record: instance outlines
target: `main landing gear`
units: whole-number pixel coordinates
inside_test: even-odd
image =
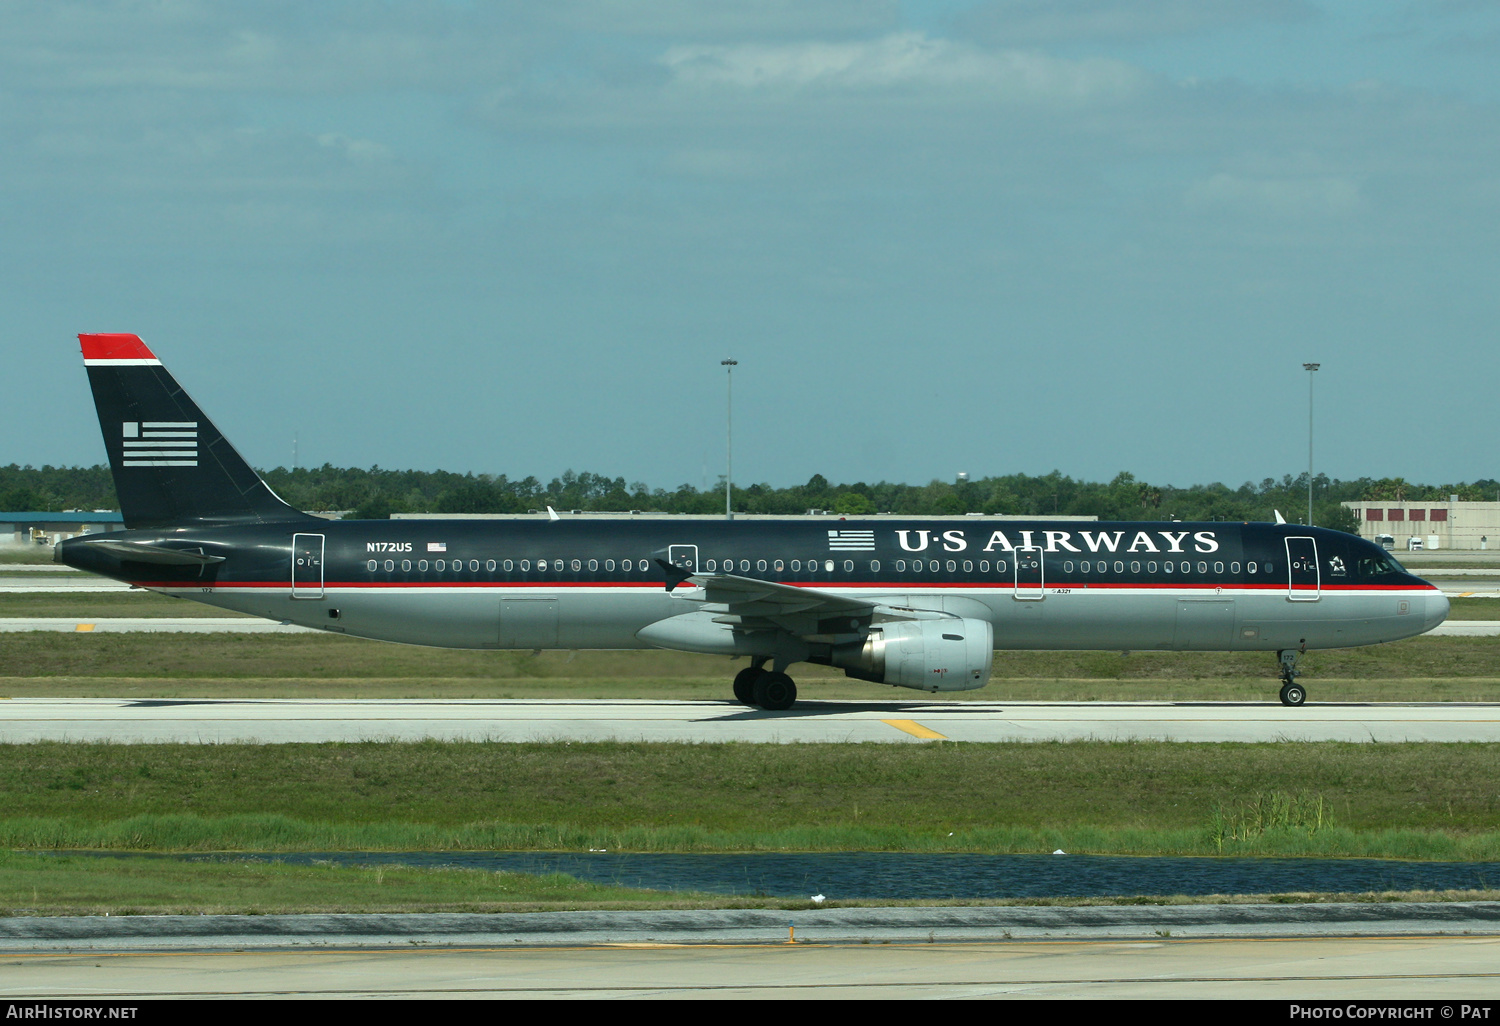
[[[1297,673],[1296,666],[1298,651],[1289,649],[1278,652],[1281,666],[1280,673],[1283,684],[1280,690],[1280,700],[1285,706],[1300,706],[1306,701],[1306,690],[1296,682]]]
[[[790,708],[796,700],[797,690],[794,681],[786,673],[764,669],[765,660],[759,660],[740,672],[734,677],[733,692],[736,699],[746,705],[772,711],[780,711]]]

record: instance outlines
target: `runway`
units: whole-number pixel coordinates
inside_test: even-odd
[[[1500,703],[1313,703],[1289,708],[1274,702],[1095,703],[867,701],[802,701],[792,711],[768,712],[725,701],[581,700],[278,700],[58,699],[0,698],[0,744],[48,741],[105,741],[119,743],[261,743],[450,740],[514,742],[562,741],[731,742],[783,744],[825,742],[927,743],[942,740],[977,742],[1075,740],[1153,740],[1191,742],[1345,741],[1350,742],[1500,742]]]
[[[766,913],[757,940],[660,939],[671,913],[577,913],[592,918],[653,919],[631,939],[592,944],[580,934],[550,944],[498,936],[434,947],[372,938],[314,939],[315,950],[264,949],[261,944],[228,943],[204,951],[149,935],[151,920],[189,917],[132,917],[141,928],[127,945],[71,944],[72,952],[7,945],[4,996],[12,1001],[72,997],[98,1002],[161,997],[265,997],[748,998],[855,998],[984,997],[1051,998],[1338,999],[1362,1008],[1381,1001],[1427,999],[1431,1018],[1481,1018],[1500,991],[1500,937],[1464,935],[1464,923],[1428,924],[1421,934],[1308,936],[1294,927],[1281,936],[1203,936],[1174,923],[1173,908],[1141,909],[1134,931],[1081,931],[1087,939],[1018,939],[1027,933],[992,927],[987,940],[958,942],[943,924],[919,931],[886,928],[875,921],[884,913],[920,912],[916,909],[844,910],[872,921],[831,942],[820,938],[816,912]],[[280,917],[267,916],[255,918],[269,931]],[[1108,914],[1119,910],[1057,910]],[[799,942],[788,943],[795,922]]]

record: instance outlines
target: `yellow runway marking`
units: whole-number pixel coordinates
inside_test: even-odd
[[[91,623],[81,623],[76,625],[75,632],[92,632],[95,628],[95,624]]]
[[[940,739],[947,740],[946,736],[930,729],[912,720],[882,720],[886,724],[919,738],[928,739]]]

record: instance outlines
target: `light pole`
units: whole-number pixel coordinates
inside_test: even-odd
[[[1304,369],[1309,372],[1309,462],[1308,485],[1308,508],[1307,523],[1309,527],[1313,526],[1313,388],[1314,372],[1318,371],[1321,365],[1315,362],[1303,363]]]
[[[732,375],[733,367],[737,365],[737,361],[733,359],[723,359],[720,366],[726,366],[727,380],[726,411],[726,480],[725,484],[726,504],[726,520],[733,520],[731,501],[732,475]]]

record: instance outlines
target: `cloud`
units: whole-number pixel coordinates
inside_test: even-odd
[[[1287,218],[1314,216],[1343,216],[1359,208],[1363,203],[1359,185],[1349,178],[1333,176],[1302,178],[1255,178],[1223,173],[1192,183],[1186,194],[1185,203],[1191,209],[1216,209],[1249,214],[1266,214]]]
[[[901,89],[929,90],[950,97],[960,92],[969,99],[987,98],[1017,101],[1080,102],[1133,95],[1150,81],[1142,71],[1122,61],[1098,58],[1072,60],[1026,51],[992,52],[915,32],[900,32],[869,40],[845,42],[802,42],[777,45],[682,45],[670,47],[661,59],[676,87],[689,89],[718,88],[765,93],[822,91],[850,93]]]
[[[1008,45],[1095,40],[1129,41],[1186,36],[1253,22],[1285,23],[1312,20],[1319,12],[1309,0],[991,0],[955,18],[956,33],[997,45]]]

